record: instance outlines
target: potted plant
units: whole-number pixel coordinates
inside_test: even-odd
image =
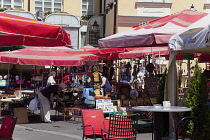
[[[82,15],[81,18],[83,20],[88,20],[94,15]]]
[[[4,12],[4,11],[9,9],[5,8],[0,8],[0,12]]]
[[[106,7],[105,10],[105,14],[109,14],[108,13],[113,7],[114,3],[113,2],[109,2]]]
[[[44,15],[45,17],[49,15],[50,14],[52,14],[52,11],[48,11],[44,12]]]

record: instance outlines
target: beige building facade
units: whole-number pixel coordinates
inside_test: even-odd
[[[185,9],[189,9],[191,5],[194,5],[195,9],[199,11],[204,12],[210,13],[210,0],[168,0],[110,0],[0,0],[0,7],[5,7],[9,9],[22,9],[31,13],[34,14],[39,10],[45,13],[48,11],[55,12],[65,12],[71,15],[78,17],[90,15],[97,16],[104,16],[104,34],[102,37],[126,30],[134,25],[147,21],[163,16],[181,11]],[[108,4],[112,2],[113,6],[107,14],[104,12]]]
[[[116,13],[114,13],[110,12],[107,16],[107,18],[112,17],[113,17],[113,14],[116,14],[115,22],[117,23],[115,28],[116,28],[116,32],[121,32],[127,29],[128,29],[134,25],[158,18],[164,16],[175,13],[181,11],[185,9],[189,9],[193,5],[195,9],[201,12],[203,12],[210,13],[210,1],[208,0],[184,0],[186,1],[180,0],[129,0],[129,2],[126,0],[115,0],[117,6],[115,7],[117,8]],[[111,29],[107,29],[105,34],[113,34]],[[107,23],[105,24],[109,27],[110,27]]]

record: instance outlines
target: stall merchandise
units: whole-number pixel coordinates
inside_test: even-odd
[[[4,87],[9,85],[9,80],[0,80],[0,87]]]
[[[117,112],[118,111],[117,106],[113,106],[113,103],[111,99],[106,98],[102,98],[100,99],[96,99],[96,109],[101,109],[105,112]]]

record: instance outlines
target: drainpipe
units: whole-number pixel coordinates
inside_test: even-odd
[[[28,12],[30,12],[30,0],[28,0]]]
[[[106,25],[106,16],[105,12],[106,4],[106,0],[104,0],[104,4],[103,13],[103,18],[104,22],[103,27],[103,39],[105,37]]]
[[[117,32],[117,18],[116,20],[117,16],[117,11],[118,5],[117,7],[118,1],[119,0],[115,0],[114,5],[114,22],[113,33],[116,34]]]
[[[102,5],[102,1],[104,0],[100,0],[99,7],[100,5],[100,14],[99,12],[100,16],[102,12],[103,14],[102,8],[103,10]]]

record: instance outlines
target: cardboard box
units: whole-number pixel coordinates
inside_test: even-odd
[[[27,108],[23,107],[19,107],[21,108],[14,108],[14,116],[17,117],[17,122],[15,123],[20,124],[28,123],[28,114],[27,110],[28,112]]]

